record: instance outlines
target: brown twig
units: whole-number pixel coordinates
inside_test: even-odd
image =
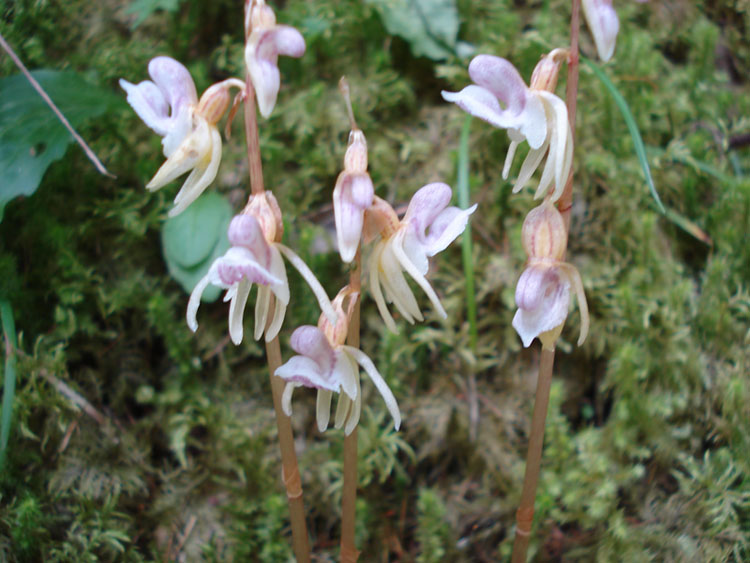
[[[89,159],[100,173],[111,178],[116,178],[116,176],[110,173],[101,162],[93,151],[75,130],[42,87],[31,74],[17,55],[0,33],[0,45],[6,52],[14,63],[21,71],[32,86],[50,108],[58,119],[70,133],[74,139],[81,147]]]

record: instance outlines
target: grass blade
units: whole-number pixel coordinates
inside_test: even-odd
[[[3,468],[10,431],[15,390],[16,378],[16,350],[17,346],[16,333],[13,313],[10,303],[6,300],[0,300],[0,318],[4,335],[6,357],[4,373],[2,408],[0,424],[0,471]]]
[[[469,325],[470,343],[472,351],[476,356],[478,336],[473,262],[472,251],[471,223],[468,222],[462,237],[462,256],[463,266],[466,283],[467,314]],[[458,155],[457,190],[458,204],[460,208],[465,209],[470,206],[469,181],[469,136],[471,120],[471,116],[467,114],[461,133]]]
[[[666,214],[666,210],[660,199],[655,187],[646,155],[645,147],[634,117],[625,99],[615,85],[601,68],[597,66],[594,62],[582,56],[581,59],[595,74],[610,92],[625,121],[632,138],[636,155],[644,174],[649,189],[658,207],[662,214]]]

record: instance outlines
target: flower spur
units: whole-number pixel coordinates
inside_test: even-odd
[[[187,69],[179,62],[169,57],[161,56],[151,60],[148,66],[149,73],[153,81],[146,80],[136,85],[121,79],[120,84],[127,94],[127,100],[144,123],[162,137],[163,152],[167,159],[147,185],[147,190],[157,190],[185,173],[190,173],[174,200],[175,205],[169,212],[170,217],[178,215],[197,199],[216,177],[221,159],[222,140],[216,124],[228,107],[230,98],[228,90],[233,87],[239,88],[242,96],[244,91],[244,83],[237,79],[229,79],[211,86],[198,101],[195,85]]]
[[[562,194],[571,167],[573,146],[567,110],[564,102],[554,94],[560,64],[567,56],[567,50],[555,49],[539,62],[532,75],[531,86],[527,87],[520,75],[513,65],[505,59],[489,55],[478,55],[469,64],[469,75],[475,83],[456,93],[443,91],[442,96],[447,101],[455,103],[470,114],[488,122],[496,127],[507,129],[511,140],[503,170],[503,178],[507,179],[517,146],[526,139],[531,148],[521,167],[512,192],[517,193],[525,186],[548,152],[547,160],[535,196],[537,198],[543,197],[554,182],[551,201],[556,201]]]

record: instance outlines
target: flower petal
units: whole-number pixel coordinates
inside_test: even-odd
[[[169,211],[168,216],[173,217],[179,214],[195,201],[212,182],[216,177],[221,160],[221,154],[222,144],[221,137],[218,131],[215,127],[211,127],[211,152],[206,154],[202,162],[197,166],[186,180],[175,199],[175,206]]]
[[[230,286],[244,279],[254,283],[266,286],[283,283],[280,279],[264,268],[258,262],[256,257],[251,251],[244,247],[237,246],[233,246],[228,249],[226,253],[215,261],[218,277],[225,286]]]
[[[294,266],[309,286],[316,298],[323,314],[325,314],[330,323],[335,325],[337,319],[337,315],[324,289],[313,273],[300,257],[291,249],[280,243],[276,243],[272,246],[281,252],[290,264]]]
[[[380,265],[381,273],[380,280],[384,287],[387,299],[393,303],[408,323],[413,324],[415,319],[422,321],[423,317],[417,303],[416,299],[403,274],[401,265],[395,254],[395,246],[402,243],[394,235],[386,244],[380,257]]]
[[[281,401],[282,409],[286,416],[291,417],[292,415],[292,407],[291,403],[292,397],[293,392],[297,385],[293,383],[287,383],[284,388]]]
[[[334,352],[336,358],[333,375],[335,380],[340,384],[342,391],[352,399],[356,399],[358,395],[357,390],[357,381],[359,377],[359,370],[353,359],[345,352],[339,349]]]
[[[586,21],[594,39],[599,57],[603,62],[607,62],[613,55],[615,47],[617,34],[619,30],[619,19],[612,5],[612,0],[583,0],[582,5]]]
[[[242,279],[237,285],[236,293],[231,300],[229,312],[229,332],[231,340],[235,345],[239,345],[243,338],[244,313],[248,296],[253,284],[246,279]]]
[[[172,116],[178,115],[184,106],[197,104],[198,100],[195,86],[188,70],[180,63],[171,57],[159,56],[149,61],[148,70],[150,75],[163,94],[172,109]]]
[[[513,64],[507,60],[496,56],[488,55],[477,55],[470,63],[468,71],[473,82],[486,89],[505,104],[507,111],[515,115],[522,112],[526,103],[529,89]]]
[[[292,382],[307,387],[332,391],[338,391],[339,386],[337,382],[331,380],[328,374],[320,371],[320,366],[313,360],[309,357],[298,355],[291,358],[284,364],[277,368],[274,374],[288,382]]]
[[[398,431],[401,421],[401,417],[397,402],[386,382],[380,374],[373,363],[368,356],[356,348],[346,345],[341,347],[345,353],[350,354],[362,367],[368,375],[373,383],[380,393],[384,400],[385,404],[393,418],[395,427]]]
[[[435,308],[437,312],[443,319],[447,318],[447,314],[444,309],[437,295],[425,277],[416,268],[409,260],[403,251],[402,241],[395,242],[392,246],[394,255],[403,268],[417,283],[425,292]],[[404,235],[400,233],[393,238],[397,238]]]
[[[346,263],[351,262],[354,258],[361,239],[364,214],[365,209],[372,204],[374,189],[369,175],[365,173],[354,174],[343,172],[339,176],[333,194],[334,215],[336,228],[337,241],[342,260]]]
[[[432,183],[422,187],[413,195],[401,224],[409,224],[419,236],[421,240],[424,240],[426,230],[435,219],[448,205],[452,196],[452,190],[447,184],[441,183]]]
[[[536,291],[537,297],[531,295],[532,285],[528,286],[528,296],[524,290],[521,302],[529,304],[538,304],[535,308],[526,309],[519,307],[512,321],[512,325],[522,339],[524,347],[528,347],[539,334],[553,329],[564,323],[568,313],[570,285],[566,278],[561,277],[554,268],[549,270]]]
[[[589,331],[590,319],[587,302],[580,274],[572,264],[564,263],[559,266],[569,280],[575,291],[581,318],[581,324],[579,338],[577,343],[580,347],[584,342]]]
[[[277,297],[275,300],[274,313],[271,321],[266,330],[265,338],[266,342],[269,342],[277,336],[284,321],[287,304]],[[275,291],[277,286],[273,286],[271,291]]]
[[[316,418],[318,429],[321,433],[327,429],[330,418],[330,412],[332,396],[332,391],[320,389],[317,393],[316,402]]]
[[[433,256],[442,251],[458,237],[465,230],[469,216],[477,209],[477,203],[464,210],[452,206],[445,209],[433,222],[430,227],[430,230],[426,238],[427,248],[427,256]]]
[[[229,241],[234,246],[240,246],[249,249],[263,267],[269,269],[271,262],[271,248],[267,241],[257,218],[251,215],[241,214],[234,217],[231,221],[227,232]]]
[[[152,190],[160,188],[185,173],[194,168],[212,152],[212,136],[207,123],[201,119],[197,119],[196,129],[189,135],[185,139],[175,152],[167,159],[147,185],[147,189]]]
[[[291,346],[294,351],[313,360],[319,367],[319,371],[323,374],[331,374],[335,363],[335,356],[334,351],[324,333],[317,327],[309,325],[305,325],[296,329],[291,336]]]
[[[303,56],[305,49],[304,38],[297,30],[289,26],[274,26],[270,28],[253,30],[248,40],[245,54],[246,62],[256,94],[260,113],[265,117],[270,115],[275,105],[280,85],[280,75],[277,64],[277,59],[279,54],[297,57]]]
[[[380,269],[380,258],[386,243],[381,240],[373,250],[369,262],[369,271],[370,289],[372,296],[376,303],[379,312],[388,329],[395,334],[399,332],[394,320],[388,309],[381,290]]]
[[[259,286],[256,298],[256,302],[254,314],[254,339],[258,341],[266,329],[268,315],[270,304],[271,291],[269,287],[265,286]]]
[[[152,81],[143,81],[136,85],[129,82],[121,78],[119,84],[125,91],[127,95],[127,101],[143,122],[155,132],[161,136],[167,135],[170,131],[171,121],[169,115],[169,108],[168,103],[160,89]]]
[[[446,101],[454,103],[468,113],[485,121],[498,128],[521,128],[522,121],[519,115],[502,109],[496,97],[488,89],[474,85],[470,85],[458,92],[441,91],[441,95]]]

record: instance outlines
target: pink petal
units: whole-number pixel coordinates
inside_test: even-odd
[[[290,344],[294,351],[313,360],[319,366],[321,374],[330,374],[333,370],[335,359],[334,351],[325,335],[319,328],[309,325],[305,325],[296,329],[292,335]]]
[[[186,105],[196,105],[198,100],[194,83],[187,69],[180,63],[174,59],[165,56],[161,56],[150,60],[148,67],[149,73],[155,83],[163,93],[172,110],[172,116],[178,114],[181,108]]]
[[[605,62],[611,58],[614,52],[616,41],[616,37],[619,30],[619,19],[612,5],[612,0],[583,0],[584,15],[595,42],[598,54],[600,59]]]
[[[304,39],[300,32],[292,26],[278,25],[272,29],[265,33],[258,43],[258,56],[262,58],[267,58],[275,62],[275,56],[282,55],[298,58],[302,56],[305,52],[306,47]]]
[[[127,94],[127,101],[145,124],[161,136],[167,135],[170,129],[169,107],[167,101],[159,88],[152,81],[144,81],[136,85],[122,79],[118,82]]]
[[[230,223],[228,230],[228,239],[233,246],[239,246],[247,248],[265,268],[269,268],[271,261],[271,252],[270,247],[262,231],[260,224],[254,216],[250,215],[241,214],[234,217]]]
[[[245,279],[249,280],[250,282],[268,286],[283,283],[279,279],[258,263],[256,258],[251,251],[243,247],[233,246],[221,257],[216,260],[216,264],[218,276],[222,283],[227,285],[231,285]]]
[[[505,104],[507,111],[513,114],[518,114],[523,110],[526,103],[528,88],[515,67],[505,59],[490,55],[478,55],[471,62],[469,66],[469,75],[474,82],[488,90]]]
[[[529,347],[534,338],[561,325],[567,319],[570,296],[570,284],[566,278],[560,276],[554,267],[546,271],[531,266],[524,271],[518,284],[516,292],[516,300],[519,307],[512,321],[513,326],[521,338],[525,347]]]
[[[354,259],[361,237],[365,209],[372,204],[374,189],[369,175],[365,173],[353,174],[344,172],[340,175],[333,193],[334,213],[339,251],[344,262],[348,263]]]
[[[494,94],[487,89],[477,85],[469,85],[457,93],[442,91],[442,95],[445,100],[456,104],[469,114],[484,120],[496,127],[503,128],[521,128],[520,114],[505,110],[500,105]]]
[[[447,208],[440,213],[431,224],[429,231],[425,239],[425,243],[427,247],[427,255],[433,256],[443,250],[457,238],[465,229],[469,216],[477,209],[477,203],[465,210],[452,206]]]
[[[420,188],[413,196],[410,202],[402,222],[410,224],[415,231],[423,236],[426,229],[447,206],[452,196],[452,190],[447,184],[441,183],[431,183]]]
[[[288,382],[296,383],[308,387],[333,391],[338,391],[339,386],[338,382],[329,378],[329,374],[321,372],[319,366],[312,360],[304,356],[294,356],[275,371],[275,375],[282,378]]]

